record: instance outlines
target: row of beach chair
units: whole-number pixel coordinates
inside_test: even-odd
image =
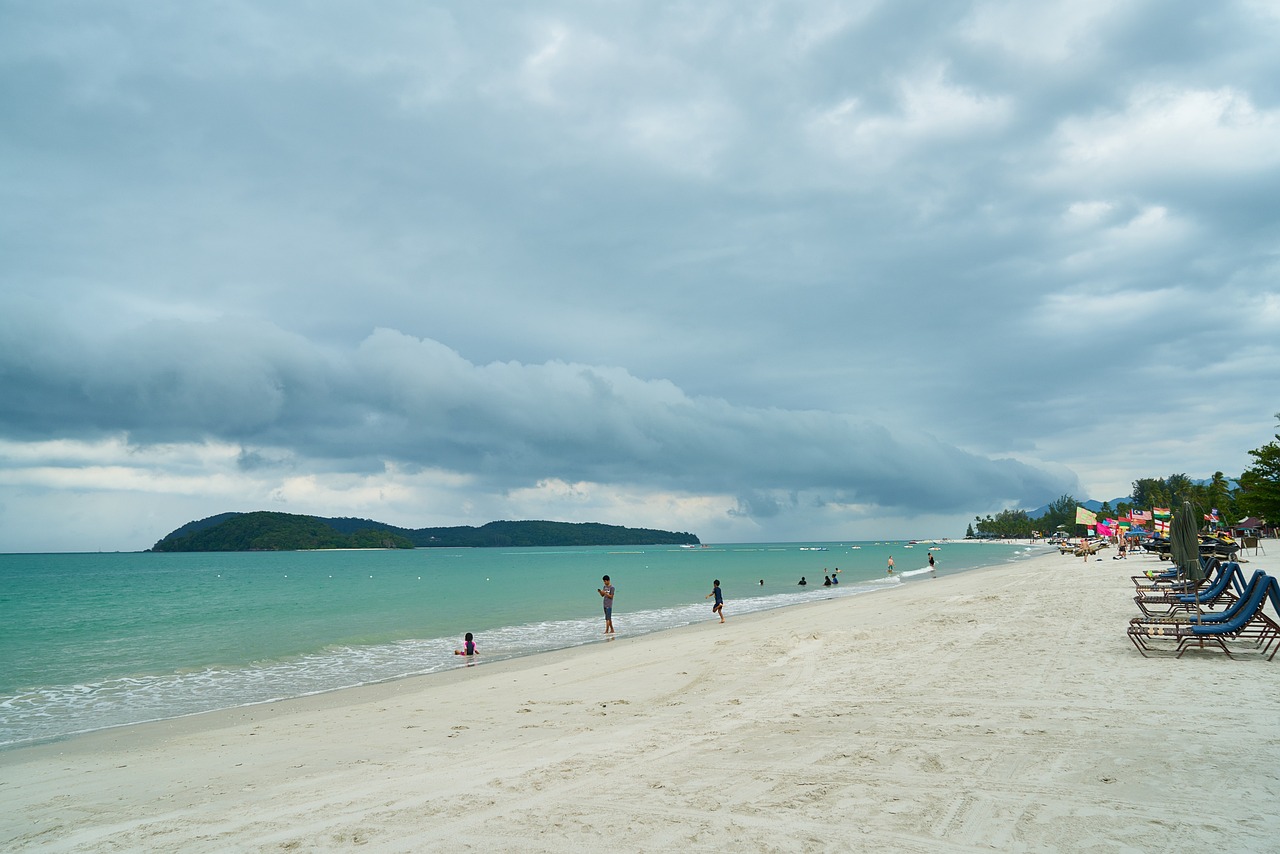
[[[1131,619],[1127,632],[1138,651],[1145,656],[1155,648],[1152,643],[1172,640],[1179,658],[1190,648],[1214,647],[1233,658],[1229,643],[1247,643],[1271,660],[1280,652],[1280,624],[1263,610],[1268,603],[1280,618],[1280,581],[1258,569],[1246,582],[1238,562],[1221,562],[1211,558],[1201,562],[1206,576],[1202,583],[1192,584],[1179,579],[1176,570],[1134,577],[1136,591],[1135,602],[1143,615]]]

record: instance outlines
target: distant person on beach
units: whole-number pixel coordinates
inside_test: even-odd
[[[802,576],[799,582],[798,581],[798,586],[806,586],[807,584],[806,578]]]
[[[454,655],[465,656],[469,659],[479,654],[473,637],[473,633],[467,632],[464,637],[464,644],[462,649],[455,649]]]
[[[828,587],[832,585],[832,581],[830,575],[824,577],[824,586]]]
[[[603,586],[597,589],[603,600],[603,605],[605,620],[605,634],[614,634],[614,629],[611,618],[615,588],[611,583],[609,575],[605,575],[602,580]]]
[[[720,623],[725,623],[723,611],[723,598],[722,591],[720,587],[720,582],[717,578],[713,583],[713,589],[705,598],[715,597],[715,603],[713,606],[712,611],[720,616]]]
[[[888,575],[892,575],[894,572],[894,560],[892,556],[888,557],[887,572]]]
[[[930,571],[931,577],[936,578],[935,560],[934,556],[931,552],[928,557],[928,563]]]

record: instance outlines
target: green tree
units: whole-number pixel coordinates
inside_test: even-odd
[[[1024,510],[1003,510],[993,518],[989,515],[978,522],[978,534],[1001,538],[1029,538],[1034,527],[1033,522]]]
[[[1280,432],[1270,443],[1248,452],[1254,459],[1254,463],[1242,473],[1239,480],[1241,489],[1238,499],[1239,509],[1248,514],[1260,517],[1273,524],[1280,520]],[[1280,412],[1275,417],[1280,420]]]
[[[1205,488],[1205,502],[1204,506],[1208,509],[1217,509],[1221,520],[1228,524],[1233,523],[1239,519],[1234,495],[1229,483],[1222,471],[1216,471]]]
[[[1168,492],[1171,507],[1180,506],[1183,501],[1190,501],[1198,506],[1200,502],[1195,485],[1185,473],[1170,475],[1165,481]]]
[[[1139,508],[1166,507],[1170,505],[1168,490],[1163,480],[1154,478],[1141,478],[1133,482],[1131,497],[1135,506]]]
[[[1046,511],[1037,522],[1043,532],[1052,533],[1058,530],[1061,525],[1065,530],[1070,530],[1075,521],[1076,500],[1071,494],[1065,494],[1049,504]]]

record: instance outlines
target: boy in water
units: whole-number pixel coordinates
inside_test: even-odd
[[[603,600],[603,606],[605,618],[605,634],[613,634],[614,630],[611,619],[612,607],[615,589],[611,584],[609,575],[605,575],[602,580],[603,586],[597,589]]]
[[[725,622],[723,611],[723,596],[720,586],[720,582],[717,578],[713,583],[713,589],[705,598],[715,597],[715,603],[712,609],[713,613],[717,613],[720,617],[720,622],[723,623]]]

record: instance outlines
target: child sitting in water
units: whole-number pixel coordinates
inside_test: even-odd
[[[463,655],[470,657],[477,655],[478,653],[472,632],[466,632],[464,639],[464,645],[463,649],[456,649],[454,652],[455,655]]]

